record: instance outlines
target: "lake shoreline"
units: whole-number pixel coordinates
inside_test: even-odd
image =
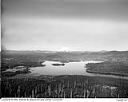
[[[86,70],[86,72],[91,73],[104,75],[113,75],[117,76],[128,77],[128,75],[126,74],[114,73],[110,72],[106,73],[107,72],[102,72],[96,71]]]

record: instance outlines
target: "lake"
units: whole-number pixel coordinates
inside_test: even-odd
[[[41,67],[36,67],[30,68],[31,74],[38,75],[84,75],[88,72],[86,72],[86,67],[84,66],[88,63],[99,63],[102,61],[87,61],[83,62],[85,61],[78,62],[74,62],[64,63],[66,65],[62,66],[58,65],[60,66],[55,66],[52,64],[59,64],[62,62],[50,61],[46,61],[42,64],[47,66]]]
[[[59,64],[62,62],[50,61],[45,61],[45,62],[41,64],[45,65],[47,66],[39,67],[31,67],[30,69],[31,73],[28,74],[33,76],[48,75],[56,76],[61,75],[78,75],[91,76],[95,76],[106,77],[119,78],[124,79],[128,79],[128,77],[120,76],[112,75],[108,75],[100,74],[90,73],[86,72],[86,64],[89,63],[100,63],[104,61],[85,61],[75,62],[63,63],[66,65],[62,66],[58,65],[60,66],[55,66],[52,64]]]

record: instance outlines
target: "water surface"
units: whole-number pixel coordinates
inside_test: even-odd
[[[43,64],[47,65],[43,67],[31,67],[30,69],[31,73],[30,74],[34,76],[47,75],[51,75],[55,76],[62,75],[78,75],[93,76],[108,77],[116,78],[127,79],[128,79],[128,77],[121,76],[111,75],[98,74],[94,73],[90,73],[86,72],[86,64],[91,63],[100,63],[104,61],[87,61],[73,62],[65,63],[65,65],[63,66],[55,66],[51,64],[61,63],[62,62],[50,61],[45,61]]]

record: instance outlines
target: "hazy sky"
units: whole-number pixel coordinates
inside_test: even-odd
[[[128,0],[3,0],[2,4],[3,4],[2,26],[3,30],[3,34],[2,43],[6,49],[17,50],[86,50],[94,51],[97,50],[128,50]]]

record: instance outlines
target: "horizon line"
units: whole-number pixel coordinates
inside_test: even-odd
[[[53,52],[105,52],[116,51],[120,52],[121,51],[128,51],[128,50],[92,50],[94,51],[90,50],[70,50],[66,51],[52,50],[18,50],[12,49],[14,50],[10,49],[1,49],[1,53],[3,51],[42,51],[46,52],[44,51]]]

